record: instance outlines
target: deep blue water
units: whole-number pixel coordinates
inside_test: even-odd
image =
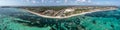
[[[51,30],[49,29],[54,30],[120,30],[120,9],[110,11],[106,11],[96,12],[90,13],[83,15],[76,16],[68,18],[60,19],[46,18],[41,17],[30,13],[26,11],[23,10],[25,9],[13,8],[0,8],[0,29],[3,30]]]

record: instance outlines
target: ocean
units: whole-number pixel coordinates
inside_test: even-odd
[[[120,30],[120,9],[113,10],[109,11],[102,11],[90,13],[84,15],[80,15],[68,18],[59,19],[53,18],[46,18],[38,16],[34,14],[28,12],[23,9],[15,8],[0,8],[0,30]]]

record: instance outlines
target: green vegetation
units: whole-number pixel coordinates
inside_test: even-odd
[[[33,10],[40,10],[38,11],[45,10],[62,10],[70,7],[64,6],[66,7],[62,6],[49,6],[47,7],[30,7],[26,9]]]
[[[38,9],[43,10],[60,10],[68,8],[66,7],[41,7]]]

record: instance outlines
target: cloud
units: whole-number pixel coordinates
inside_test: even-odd
[[[75,1],[82,2],[86,2],[88,0],[77,0]]]
[[[30,2],[35,3],[41,3],[38,1],[33,0]]]
[[[68,2],[68,0],[65,0],[65,2]]]
[[[31,0],[26,0],[28,2]]]
[[[56,3],[60,3],[62,1],[56,1]]]
[[[44,2],[44,0],[41,0],[41,2]]]
[[[76,3],[91,3],[93,1],[89,0],[76,0]]]

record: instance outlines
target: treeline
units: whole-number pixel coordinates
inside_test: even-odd
[[[71,8],[68,6],[50,6],[48,7],[31,7],[25,8],[23,9],[35,10],[62,10],[67,8]]]
[[[69,7],[56,7],[52,6],[54,7],[42,7],[38,8],[41,10],[60,10],[68,8]]]

